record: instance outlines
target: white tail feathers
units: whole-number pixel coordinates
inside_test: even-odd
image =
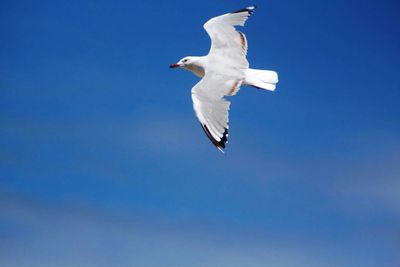
[[[274,91],[278,82],[278,76],[277,72],[268,70],[264,70],[250,69],[250,68],[246,70],[246,77],[244,83],[246,85],[254,86],[255,87],[272,91]]]

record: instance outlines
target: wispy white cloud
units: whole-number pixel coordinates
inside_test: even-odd
[[[366,212],[372,215],[371,211],[378,209],[381,212],[392,214],[398,214],[400,210],[400,169],[399,165],[400,155],[400,142],[389,142],[386,145],[375,154],[367,160],[354,164],[343,170],[343,176],[337,180],[336,190],[340,198],[347,204],[345,204],[349,209],[354,203],[356,212]],[[370,203],[366,205],[358,205],[358,203]],[[354,201],[349,201],[351,199]]]
[[[31,131],[24,131],[26,124],[11,124],[2,130],[10,135],[19,134],[23,143],[59,143],[86,148],[72,154],[73,162],[63,162],[78,172],[83,170],[97,173],[96,182],[105,185],[112,181],[113,186],[121,182],[118,178],[131,171],[132,158],[149,157],[158,160],[192,164],[189,171],[215,174],[212,181],[215,187],[227,187],[223,200],[238,201],[233,204],[242,205],[218,223],[228,223],[223,227],[200,230],[191,222],[184,221],[180,224],[163,224],[162,219],[124,216],[108,211],[83,210],[74,206],[53,206],[32,204],[30,200],[21,202],[11,198],[4,201],[0,211],[6,230],[2,238],[1,257],[8,266],[39,266],[75,266],[206,266],[350,266],[358,265],[377,266],[383,260],[382,251],[373,251],[379,246],[367,244],[373,240],[384,243],[381,250],[391,249],[395,247],[387,237],[399,230],[394,228],[388,229],[386,233],[378,232],[378,238],[369,234],[363,239],[360,232],[341,242],[340,247],[329,237],[318,237],[309,230],[299,233],[294,228],[297,222],[291,222],[286,234],[281,228],[271,236],[259,236],[258,229],[248,236],[240,227],[227,233],[223,230],[233,226],[235,212],[244,212],[255,207],[250,213],[264,213],[271,210],[264,205],[274,205],[277,196],[282,200],[284,194],[291,194],[298,180],[307,181],[307,186],[324,195],[323,200],[331,199],[329,206],[317,205],[313,209],[345,210],[345,220],[357,213],[365,217],[370,215],[376,219],[376,214],[370,205],[363,205],[365,198],[368,203],[377,203],[395,217],[398,210],[398,171],[397,163],[399,146],[395,138],[386,144],[366,149],[367,139],[352,147],[339,147],[337,154],[319,158],[306,156],[304,160],[288,156],[266,153],[249,145],[250,141],[235,145],[236,152],[223,155],[213,149],[199,127],[189,118],[173,115],[152,113],[133,121],[112,119],[87,123],[81,122],[66,124],[32,122],[28,127]],[[363,247],[357,251],[376,253],[369,258],[356,253],[345,254],[355,246]],[[297,208],[307,209],[312,203],[305,203],[291,208],[290,212]],[[189,220],[200,219],[201,215],[192,213],[185,218]],[[378,227],[367,225],[363,231],[379,231]],[[196,164],[208,162],[206,172]],[[97,156],[105,147],[110,155]],[[251,223],[242,228],[253,226],[262,228],[259,223]],[[14,160],[24,160],[24,155],[15,155]],[[227,203],[215,203],[222,210]],[[290,192],[273,194],[283,188]],[[395,263],[400,259],[385,255]],[[200,142],[195,141],[193,135],[204,139]],[[283,205],[295,205],[295,199]],[[115,158],[119,159],[109,163],[108,158]],[[85,200],[81,195],[75,201]],[[184,214],[176,220],[185,220]],[[320,220],[315,225],[322,224],[326,221]],[[248,194],[252,195],[250,202],[244,203],[249,199]],[[313,234],[305,239],[305,233]],[[205,156],[207,161],[198,159]],[[254,133],[255,138],[262,138]],[[262,223],[269,222],[264,218]],[[353,224],[362,220],[354,220]]]
[[[248,266],[252,267],[265,266],[283,267],[296,266],[352,266],[356,263],[366,266],[375,266],[357,255],[343,255],[328,244],[322,245],[275,238],[261,238],[253,235],[249,236],[239,232],[210,231],[203,227],[196,229],[195,225],[178,225],[155,220],[151,218],[134,217],[116,212],[99,211],[92,208],[80,208],[63,205],[43,205],[28,199],[24,199],[4,193],[1,199],[3,203],[0,207],[3,229],[8,227],[7,236],[3,233],[1,239],[2,248],[0,255],[2,266],[9,267],[32,266],[141,266],[222,266],[237,267]]]

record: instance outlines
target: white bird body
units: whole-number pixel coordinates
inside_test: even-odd
[[[217,148],[223,151],[227,142],[228,130],[228,114],[230,102],[223,97],[228,96],[234,96],[239,90],[241,85],[248,85],[263,89],[274,91],[278,78],[276,71],[251,69],[246,58],[247,52],[247,41],[244,34],[236,30],[234,26],[244,26],[245,22],[255,9],[255,5],[241,10],[215,17],[206,22],[204,26],[212,41],[211,48],[208,55],[197,57],[192,56],[183,58],[177,63],[170,66],[172,68],[181,67],[192,72],[197,76],[202,78],[192,89],[192,97],[194,110],[199,121],[203,129],[209,138]]]

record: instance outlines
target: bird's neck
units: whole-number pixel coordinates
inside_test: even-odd
[[[194,59],[192,64],[186,66],[186,70],[187,69],[193,73],[197,76],[201,78],[205,75],[204,67],[204,57],[191,57]]]

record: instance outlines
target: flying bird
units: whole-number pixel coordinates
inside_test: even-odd
[[[248,46],[246,36],[241,32],[236,30],[235,26],[244,26],[246,21],[256,8],[256,6],[251,6],[240,10],[212,18],[204,24],[204,28],[211,39],[211,47],[207,56],[188,56],[183,58],[176,63],[170,65],[170,68],[182,68],[190,71],[202,79],[192,88],[192,98],[194,111],[204,131],[213,144],[221,151],[224,152],[228,137],[229,120],[228,115],[230,103],[224,96],[234,96],[239,90],[242,85],[246,85],[255,87],[259,89],[274,91],[278,82],[278,76],[275,71],[267,70],[262,70],[249,68],[249,64],[246,58]]]

